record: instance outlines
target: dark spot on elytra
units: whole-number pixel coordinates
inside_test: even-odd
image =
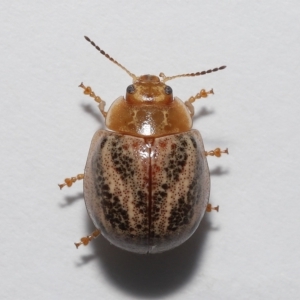
[[[100,147],[102,150],[107,141],[107,137],[104,137],[100,145]]]
[[[171,231],[177,230],[179,226],[180,227],[189,223],[190,220],[193,215],[193,210],[192,206],[188,203],[186,203],[184,197],[180,197],[182,198],[179,198],[176,205],[172,208],[168,222],[169,224],[167,229]]]
[[[129,230],[129,219],[127,211],[123,209],[121,204],[119,198],[116,196],[113,197],[113,202],[110,201],[111,196],[109,199],[103,194],[102,207],[105,213],[106,219],[111,225],[114,228],[118,228],[121,230],[125,231]]]
[[[165,183],[160,186],[165,190],[168,189],[168,185]]]
[[[161,189],[160,189],[152,195],[152,212],[151,217],[153,221],[157,221],[158,220],[160,216],[159,213],[161,209],[161,207],[165,200],[168,194],[167,194],[166,190],[168,187],[168,185],[167,184],[163,184],[162,186],[161,184]]]
[[[121,223],[117,226],[119,226],[119,229],[123,230],[127,230],[128,229],[125,225],[124,223]]]
[[[135,173],[134,166],[134,159],[130,156],[132,156],[132,154],[128,149],[128,147],[124,148],[123,146],[122,148],[122,139],[120,138],[116,138],[116,140],[111,143],[111,148],[109,149],[111,154],[111,158],[114,164],[116,170],[120,175],[123,181],[127,182],[132,179]]]
[[[134,202],[135,207],[139,209],[139,213],[144,214],[147,219],[146,213],[147,214],[148,196],[148,194],[140,190],[138,190],[135,197]]]
[[[109,190],[109,185],[107,184],[103,184],[103,188],[102,186],[103,190]]]
[[[192,135],[190,138],[193,145],[196,150],[197,148],[197,144],[195,139]]]
[[[100,143],[100,148],[98,154],[93,159],[96,161],[92,164],[96,166],[94,170],[95,178],[95,186],[97,195],[100,200],[100,204],[102,208],[106,221],[111,224],[112,228],[118,228],[123,231],[127,231],[129,228],[129,217],[127,211],[122,207],[121,202],[118,196],[111,193],[109,183],[103,175],[105,172],[105,168],[102,163],[102,157],[104,144],[108,142],[107,137]]]
[[[103,197],[109,199],[113,198],[112,197],[112,194],[108,192],[103,191],[105,192],[103,192]]]
[[[181,227],[181,226],[188,225],[193,217],[195,204],[196,205],[200,199],[201,191],[201,187],[199,183],[198,179],[201,173],[199,161],[197,161],[195,168],[195,174],[189,186],[188,187],[186,195],[179,198],[174,206],[171,210],[170,216],[168,220],[169,225],[167,229],[171,231],[175,231]]]
[[[164,169],[167,174],[167,177],[170,182],[179,180],[179,177],[182,172],[187,160],[188,156],[187,152],[189,152],[187,148],[188,144],[184,137],[185,136],[179,135],[177,139],[177,144],[172,144],[171,149],[171,153],[168,155],[169,159],[167,160],[167,164],[165,168]]]

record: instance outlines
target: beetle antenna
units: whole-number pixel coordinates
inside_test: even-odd
[[[162,78],[162,82],[164,82],[165,84],[166,81],[174,79],[179,77],[183,77],[198,76],[207,74],[221,70],[225,69],[226,67],[227,66],[223,66],[216,68],[207,70],[205,71],[193,73],[190,73],[178,75],[167,77],[164,73],[160,73],[159,76],[160,77]]]
[[[122,65],[114,59],[104,51],[86,36],[83,37],[90,43],[103,55],[111,61],[117,65],[124,70],[127,74],[133,78],[133,82],[135,82],[137,78],[136,75],[135,75],[128,70]]]

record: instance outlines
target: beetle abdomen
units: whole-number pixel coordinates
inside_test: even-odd
[[[209,195],[209,173],[201,137],[198,131],[194,130],[187,132],[153,139],[151,143],[145,141],[144,139],[101,130],[94,135],[85,170],[84,187],[84,195],[88,211],[95,225],[110,242],[119,247],[132,252],[143,253],[163,252],[179,245],[189,238],[196,229],[205,211]]]

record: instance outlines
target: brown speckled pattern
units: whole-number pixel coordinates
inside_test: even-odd
[[[141,138],[122,135],[112,132],[100,130],[94,135],[89,154],[85,171],[84,186],[84,195],[88,211],[95,225],[110,242],[119,247],[129,251],[140,253],[153,253],[165,251],[179,245],[189,238],[196,229],[205,211],[209,196],[210,184],[208,168],[201,137],[198,131],[194,130],[184,133],[166,136],[154,139],[151,144],[147,143]]]

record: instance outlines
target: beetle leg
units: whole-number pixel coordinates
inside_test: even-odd
[[[207,151],[205,151],[205,155],[208,156],[212,156],[221,157],[221,154],[224,153],[229,154],[228,149],[227,147],[225,150],[221,150],[220,148],[216,148],[215,150]]]
[[[100,234],[101,233],[99,229],[95,229],[92,233],[92,234],[85,237],[83,237],[81,238],[79,243],[74,243],[77,249],[78,249],[79,246],[83,244],[84,246],[88,245],[90,241],[98,237]]]
[[[84,92],[82,92],[86,95],[88,95],[93,98],[98,104],[99,102],[98,108],[99,106],[100,111],[104,117],[105,118],[107,114],[108,113],[104,111],[104,108],[106,103],[100,97],[95,95],[96,94],[92,91],[91,87],[85,87],[83,83],[82,83],[78,86],[84,89]]]
[[[205,91],[207,90],[203,89],[201,91],[194,96],[191,96],[185,103],[185,104],[189,110],[191,115],[191,118],[194,114],[194,108],[192,104],[196,100],[201,98],[205,98],[208,97],[209,94],[214,94],[214,92],[212,88],[210,91]]]
[[[215,207],[214,207],[209,203],[208,205],[207,203],[206,212],[212,212],[212,210],[214,210],[218,212],[219,212],[219,205]]]
[[[60,188],[61,189],[65,186],[71,187],[73,183],[74,183],[78,180],[82,180],[84,178],[84,174],[79,174],[75,177],[67,178],[65,179],[63,184],[58,184],[58,185]]]

